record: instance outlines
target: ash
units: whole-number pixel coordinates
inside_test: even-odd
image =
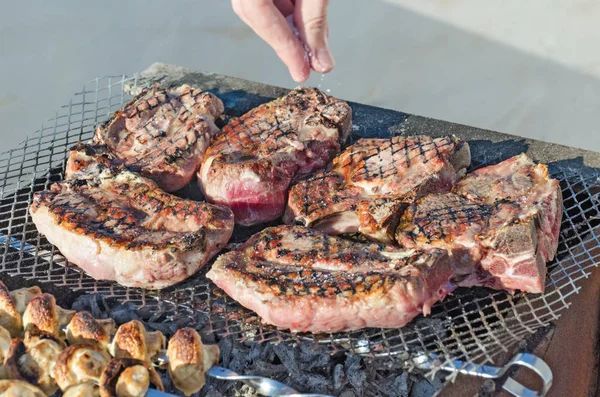
[[[270,343],[240,342],[230,337],[221,337],[205,330],[205,324],[197,318],[183,315],[157,316],[155,308],[136,310],[132,304],[112,304],[99,295],[85,295],[78,298],[73,305],[73,309],[89,311],[95,318],[112,318],[119,324],[136,319],[145,322],[149,329],[162,331],[168,338],[179,328],[189,326],[199,331],[205,343],[218,343],[221,357],[219,365],[242,374],[263,376],[280,381],[303,393],[314,393],[329,394],[342,397],[374,396],[397,397],[427,397],[432,396],[443,387],[443,379],[437,376],[432,380],[420,374],[404,370],[401,362],[393,362],[387,359],[374,359],[343,353],[331,355],[329,351],[312,344],[291,345],[286,343],[274,344]],[[221,381],[207,377],[207,383],[201,391],[193,396],[223,397],[228,396],[259,396],[253,389],[239,382]],[[166,390],[171,393],[183,396],[182,392],[177,391],[165,371],[159,371]]]

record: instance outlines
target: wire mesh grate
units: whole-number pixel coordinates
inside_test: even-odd
[[[490,362],[528,335],[556,320],[569,305],[569,298],[580,290],[582,279],[587,278],[600,259],[598,228],[600,221],[600,193],[599,174],[594,171],[584,175],[570,168],[551,167],[552,176],[560,180],[564,201],[564,212],[557,257],[549,266],[545,293],[541,295],[517,293],[513,296],[501,291],[491,291],[483,288],[461,289],[434,306],[430,316],[418,318],[402,329],[368,329],[346,333],[322,335],[294,334],[263,325],[255,314],[241,307],[205,278],[206,268],[187,281],[163,291],[148,291],[123,287],[111,282],[94,280],[69,263],[44,237],[40,236],[26,211],[34,192],[46,189],[54,182],[61,180],[69,148],[78,142],[90,139],[96,126],[131,99],[129,93],[150,82],[140,82],[137,77],[116,76],[97,78],[84,86],[60,112],[16,148],[0,154],[0,250],[2,257],[0,272],[91,294],[101,294],[115,302],[129,304],[135,310],[146,313],[153,322],[170,322],[185,315],[202,332],[257,343],[303,343],[329,347],[332,352],[345,351],[377,358],[385,357],[395,360],[407,360],[412,356],[423,352],[437,354],[445,364],[456,358],[478,363]],[[496,152],[473,158],[473,168],[500,161]],[[237,236],[241,240],[249,235],[247,231]]]

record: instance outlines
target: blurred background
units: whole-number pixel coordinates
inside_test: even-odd
[[[484,2],[475,0],[332,0],[330,6],[330,43],[337,62],[336,70],[326,76],[314,75],[308,83],[329,90],[337,97],[483,128],[600,151],[600,135],[598,128],[600,97],[600,2],[593,0],[489,0]],[[288,87],[296,85],[271,49],[235,16],[228,0],[190,0],[68,1],[64,0],[15,2],[0,0],[3,10],[0,15],[0,151],[10,149],[47,120],[86,82],[100,75],[133,74],[158,61]]]

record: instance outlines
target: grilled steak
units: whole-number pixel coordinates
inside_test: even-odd
[[[296,222],[333,234],[360,232],[372,240],[383,242],[392,242],[398,219],[406,205],[427,193],[449,191],[457,178],[470,165],[470,153],[468,144],[452,136],[434,139],[426,136],[404,137],[399,136],[387,139],[361,139],[334,159],[332,169],[300,182],[291,188],[284,220],[288,223]]]
[[[186,85],[175,88],[164,89],[155,85],[144,91],[112,116],[109,120],[98,128],[93,139],[94,143],[105,144],[112,153],[132,171],[137,172],[153,180],[165,191],[172,192],[180,189],[188,183],[199,169],[204,153],[210,142],[211,136],[219,131],[213,121],[222,114],[224,107],[220,99],[208,92],[201,92]]]
[[[546,166],[536,165],[525,155],[519,155],[499,164],[483,168],[470,174],[455,186],[452,193],[428,195],[409,207],[402,216],[397,231],[397,241],[406,248],[421,249],[434,247],[447,249],[452,253],[456,267],[456,279],[462,286],[475,286],[480,285],[498,289],[518,290],[537,293],[543,292],[546,273],[546,261],[551,260],[556,253],[562,208],[562,198],[558,181],[549,178]]]
[[[233,215],[229,209],[222,206],[181,199],[161,191],[154,182],[122,168],[117,168],[93,146],[79,145],[71,151],[68,168],[71,172],[70,178],[51,186],[50,190],[35,193],[29,212],[39,231],[69,260],[97,279],[115,280],[123,285],[159,289],[175,284],[193,274],[218,252],[227,242],[233,231]]]
[[[268,228],[252,237],[239,248],[220,256],[206,276],[234,299],[260,316],[263,321],[283,329],[302,332],[335,332],[370,327],[402,327],[421,313],[428,314],[432,305],[446,295],[451,287],[448,283],[454,269],[445,250],[408,251],[381,244],[362,244],[349,241],[300,226],[282,226]]]
[[[231,121],[216,138],[207,151],[198,178],[205,195],[209,201],[229,206],[234,211],[236,224],[250,225],[274,220],[283,214],[289,186],[294,178],[325,167],[340,150],[341,145],[348,137],[351,128],[351,109],[348,104],[328,96],[316,89],[298,88],[283,97],[262,105]]]
[[[490,204],[503,201],[516,202],[521,208],[524,215],[536,217],[537,243],[544,261],[550,261],[555,257],[563,211],[561,189],[558,180],[549,178],[547,166],[540,164],[536,165],[526,154],[520,154],[497,165],[485,167],[474,171],[455,185],[454,192],[474,202]]]

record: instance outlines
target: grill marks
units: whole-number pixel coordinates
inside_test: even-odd
[[[436,240],[452,239],[467,228],[476,225],[488,225],[490,217],[497,212],[497,206],[491,205],[474,203],[450,193],[450,194],[435,195],[427,196],[420,200],[419,204],[411,206],[404,214],[399,225],[400,230],[414,225],[414,229],[406,231],[413,237],[430,243]]]
[[[452,273],[451,265],[444,250],[412,252],[380,244],[362,244],[327,235],[301,226],[281,226],[269,228],[253,236],[241,247],[219,257],[207,275],[214,282],[242,304],[258,313],[265,321],[280,327],[295,330],[317,332],[330,332],[353,329],[369,326],[402,326],[419,313],[429,310],[429,306],[446,294],[445,287]]]
[[[236,223],[248,226],[273,220],[279,217],[283,212],[288,189],[293,179],[325,167],[339,151],[342,143],[347,139],[351,125],[351,109],[346,103],[325,95],[316,89],[297,88],[284,97],[262,105],[231,121],[215,139],[207,151],[200,171],[198,175],[201,187],[209,201],[227,205],[234,211]]]
[[[113,279],[126,286],[153,288],[163,288],[174,284],[186,278],[195,272],[217,253],[228,241],[233,231],[233,215],[228,208],[206,203],[182,199],[164,192],[152,181],[127,170],[125,166],[118,164],[104,146],[79,145],[72,149],[67,165],[69,179],[51,186],[50,190],[36,193],[30,207],[31,216],[38,229],[55,245],[68,260],[84,269],[93,277],[99,279]]]
[[[470,154],[467,144],[452,136],[434,139],[426,136],[396,137],[386,139],[361,139],[334,159],[331,171],[314,176],[293,186],[290,192],[285,219],[288,223],[296,222],[334,234],[360,232],[374,241],[389,242],[393,240],[394,229],[405,203],[411,202],[426,193],[448,191],[458,176],[470,164]]]
[[[436,247],[448,249],[458,259],[457,281],[464,286],[486,286],[498,289],[519,290],[536,293],[543,292],[545,283],[546,262],[553,259],[556,252],[562,209],[562,198],[558,181],[549,178],[546,166],[536,165],[525,155],[519,155],[501,163],[474,171],[456,184],[451,193],[429,195],[412,204],[404,213],[399,223],[396,238],[402,246],[418,249]]]
[[[81,169],[69,180],[52,186],[51,190],[37,193],[32,206],[33,211],[41,206],[46,206],[56,219],[57,224],[70,228],[76,232],[96,239],[100,239],[114,246],[123,246],[129,249],[149,248],[156,250],[168,247],[184,250],[196,249],[205,244],[202,240],[206,238],[205,227],[226,227],[232,216],[227,209],[202,202],[181,199],[161,191],[151,182],[128,171],[96,166],[93,161],[79,151],[87,147],[81,146],[71,153],[70,161],[88,165],[89,168]]]
[[[143,92],[117,112],[105,123],[98,128],[93,140],[96,144],[104,144],[117,160],[134,170],[156,181],[160,187],[167,191],[175,191],[187,184],[199,168],[201,159],[213,136],[218,130],[214,123],[224,110],[222,102],[212,94],[198,90],[186,85],[175,88],[162,89],[156,84]]]

